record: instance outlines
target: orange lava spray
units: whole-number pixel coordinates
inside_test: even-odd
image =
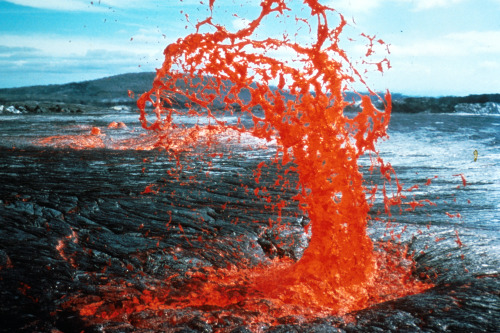
[[[223,153],[207,149],[217,143],[240,142],[252,137],[272,143],[276,148],[275,159],[260,162],[253,174],[256,186],[253,193],[278,213],[288,203],[278,196],[274,202],[261,179],[264,169],[273,162],[279,171],[276,182],[281,188],[297,183],[298,194],[294,198],[298,206],[310,220],[311,239],[300,260],[276,259],[253,265],[242,263],[237,267],[228,264],[227,268],[197,267],[187,271],[183,288],[177,289],[172,281],[180,276],[176,273],[159,280],[154,278],[142,292],[117,279],[109,281],[96,298],[92,295],[72,298],[63,306],[78,310],[81,316],[92,322],[116,320],[130,321],[129,315],[140,312],[155,312],[161,322],[177,325],[184,310],[199,312],[208,323],[216,325],[222,312],[230,311],[251,326],[264,322],[275,325],[278,318],[294,315],[308,319],[351,312],[377,303],[423,291],[431,286],[417,280],[411,273],[414,266],[406,247],[389,242],[373,244],[367,233],[367,224],[377,187],[368,188],[359,167],[359,157],[370,152],[371,170],[378,168],[385,183],[381,189],[386,212],[390,215],[391,206],[402,204],[402,189],[390,164],[384,162],[376,152],[375,143],[385,137],[391,114],[391,96],[380,97],[367,87],[364,77],[340,46],[342,33],[347,24],[342,15],[315,0],[304,0],[304,11],[295,12],[285,0],[262,0],[260,14],[243,28],[233,32],[214,22],[217,1],[209,0],[210,16],[196,24],[196,31],[165,48],[165,60],[149,90],[137,100],[142,127],[152,134],[140,139],[114,145],[115,149],[146,149],[161,148],[176,158],[177,166],[166,174],[178,179],[183,170],[194,170],[190,164],[201,149],[201,158],[211,165],[210,158],[230,157],[226,146]],[[45,144],[76,144],[76,148],[100,147],[107,135],[93,129],[84,141],[71,138],[46,138]],[[288,19],[296,22],[297,34],[260,38],[260,27],[271,22]],[[383,41],[361,33],[360,38],[367,40],[366,60],[361,62],[381,71],[389,65],[389,60],[371,61],[376,44],[386,47]],[[345,111],[355,104],[346,97],[356,81],[366,88],[370,94],[356,94],[360,109],[352,114]],[[138,321],[134,319],[134,327],[152,328],[151,320]],[[152,183],[144,189],[143,195],[162,192]],[[423,205],[423,200],[408,203],[412,209]],[[329,23],[333,16],[339,23],[333,29]],[[381,109],[374,107],[373,98],[380,102]],[[388,196],[386,185],[396,188]],[[65,253],[60,252],[63,259],[70,260]],[[237,121],[228,122],[228,114]],[[287,54],[284,60],[277,54]],[[192,116],[192,121],[182,122]]]
[[[212,16],[196,24],[197,31],[168,46],[164,51],[165,60],[154,81],[152,89],[139,98],[140,119],[144,128],[158,132],[160,139],[158,145],[174,152],[180,140],[193,145],[192,138],[213,131],[232,131],[236,133],[250,133],[257,138],[277,141],[277,155],[282,165],[298,173],[301,192],[295,197],[300,207],[312,220],[312,238],[301,260],[279,273],[280,278],[272,279],[267,278],[257,287],[270,297],[276,297],[290,303],[315,302],[327,305],[338,310],[357,308],[365,304],[369,296],[366,289],[377,273],[372,243],[366,232],[367,218],[370,205],[366,199],[366,189],[358,164],[359,157],[369,151],[375,153],[374,143],[385,136],[391,109],[390,93],[380,100],[385,107],[383,111],[375,108],[370,97],[376,95],[370,90],[370,96],[358,94],[361,100],[361,111],[354,116],[348,117],[343,110],[350,104],[344,97],[351,82],[360,82],[366,86],[364,79],[339,45],[341,33],[347,24],[342,15],[337,13],[340,23],[332,29],[327,21],[335,11],[316,0],[304,0],[306,10],[310,12],[310,19],[296,18],[297,23],[304,23],[316,31],[314,41],[303,45],[285,34],[280,38],[257,38],[257,29],[268,16],[289,17],[293,13],[284,0],[261,1],[261,14],[242,29],[235,32],[228,31],[224,26],[214,23]],[[187,109],[184,115],[206,118],[209,125],[186,128],[184,136],[179,136],[179,126],[174,120],[181,102]],[[217,115],[217,105],[222,101],[225,113],[241,111],[241,117],[250,116],[254,125],[247,128],[242,121],[230,125]],[[271,55],[274,50],[293,54],[292,61],[281,60]],[[384,42],[362,34],[369,42],[367,57],[373,53],[373,44]],[[375,63],[378,70],[382,70],[388,59]],[[147,105],[152,105],[152,115]],[[245,94],[250,98],[239,98]],[[386,170],[388,179],[391,172]]]

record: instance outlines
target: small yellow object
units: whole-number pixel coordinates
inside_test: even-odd
[[[474,162],[476,162],[478,158],[478,151],[476,150],[475,149],[473,153],[474,155]]]

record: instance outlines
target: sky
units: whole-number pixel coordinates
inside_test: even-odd
[[[150,72],[162,66],[164,48],[169,44],[195,31],[195,24],[210,15],[208,0],[0,0],[0,88],[77,82],[132,72]],[[367,81],[372,89],[414,96],[434,96],[500,93],[500,0],[319,0],[323,4],[334,8],[345,17],[349,24],[345,35],[361,42],[359,34],[363,33],[384,40],[390,51],[378,51],[381,58],[387,57],[392,66],[383,73],[369,73]],[[215,21],[233,31],[244,26],[247,19],[253,19],[258,15],[260,2],[256,0],[215,0],[213,15]],[[295,29],[297,25],[293,20],[278,20],[273,22],[270,18],[259,31],[260,37],[273,36],[281,27]],[[345,49],[350,58],[359,59],[364,51],[362,45],[347,42]],[[291,8],[301,8],[302,0],[289,0]]]

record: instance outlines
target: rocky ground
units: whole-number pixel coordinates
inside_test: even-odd
[[[95,106],[80,104],[68,103],[28,101],[29,102],[9,102],[4,105],[0,104],[0,114],[48,114],[52,113],[77,114],[81,114],[90,113],[96,110]],[[117,111],[125,110],[129,110],[129,106],[115,106]]]
[[[219,159],[210,170],[195,160],[191,164],[193,168],[177,179],[165,176],[165,171],[176,164],[162,152],[91,150],[72,150],[30,147],[22,149],[0,148],[0,281],[0,331],[51,332],[248,332],[256,330],[227,311],[201,308],[178,311],[176,324],[164,322],[171,313],[145,310],[117,320],[97,323],[86,320],[72,307],[65,306],[70,299],[75,304],[89,300],[100,301],[114,282],[118,281],[136,293],[143,293],[154,282],[176,274],[181,277],[174,285],[181,290],[185,282],[182,277],[185,272],[197,266],[223,267],[264,262],[278,255],[298,259],[308,242],[303,227],[308,221],[293,208],[284,208],[284,222],[289,226],[281,230],[268,225],[268,217],[277,217],[265,207],[267,203],[250,195],[256,187],[252,174],[259,160],[236,155],[229,159]],[[446,261],[455,241],[455,234],[443,235],[444,242],[434,244],[417,258],[419,265],[415,275],[430,266],[435,267],[437,285],[424,293],[386,302],[344,317],[323,317],[308,321],[298,317],[282,317],[272,324],[263,322],[259,329],[266,332],[495,332],[500,318],[500,286],[498,274],[456,274],[455,263]],[[223,319],[216,324],[209,324],[197,315],[200,311],[209,311]],[[273,179],[269,173],[262,174],[260,186],[268,184],[271,191]],[[414,249],[420,250],[425,236],[410,242]],[[288,201],[294,193],[282,194]]]

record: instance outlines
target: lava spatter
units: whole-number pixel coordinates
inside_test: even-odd
[[[351,62],[339,45],[342,32],[347,24],[342,15],[314,0],[305,1],[305,8],[311,15],[303,20],[296,15],[297,22],[305,22],[316,34],[314,42],[299,44],[298,31],[293,40],[284,34],[282,38],[256,38],[257,31],[268,17],[284,18],[295,14],[283,0],[262,1],[260,15],[239,31],[232,32],[215,22],[212,16],[196,24],[197,31],[168,46],[164,51],[165,61],[158,71],[151,90],[137,99],[143,127],[158,134],[159,145],[176,154],[179,146],[210,144],[213,133],[230,130],[236,133],[250,133],[255,137],[268,141],[276,140],[277,149],[276,162],[298,174],[299,195],[294,196],[300,207],[311,220],[312,235],[308,246],[300,260],[277,272],[255,277],[253,288],[269,298],[278,299],[285,304],[295,304],[303,306],[323,305],[333,311],[344,312],[366,306],[371,298],[369,287],[382,273],[377,265],[372,242],[365,232],[370,205],[366,199],[366,188],[357,160],[366,152],[375,152],[374,142],[385,137],[391,110],[391,96],[387,93],[383,102],[384,110],[377,109],[372,103],[371,96],[361,95],[361,111],[353,117],[348,117],[343,111],[350,103],[343,97],[353,81],[365,83],[364,78]],[[205,119],[207,126],[184,127],[174,120],[181,112],[174,104],[174,100],[183,102],[187,109],[182,115]],[[217,103],[223,101],[225,114],[237,111],[240,115],[236,123],[229,123],[217,113]],[[390,181],[393,169],[378,158],[383,176]],[[271,56],[274,51],[285,51],[293,54],[291,62]],[[366,57],[372,56],[375,38],[362,34],[369,42]],[[387,207],[401,203],[398,192],[395,197],[385,199]],[[179,132],[182,128],[190,133],[184,136],[185,145],[179,145]],[[332,14],[336,14],[339,24],[333,28],[328,24]],[[389,62],[385,59],[374,64],[381,71]],[[250,126],[244,122],[244,118],[252,120]],[[192,140],[202,136],[205,142]]]
[[[274,157],[258,163],[253,173],[254,187],[241,183],[245,194],[229,204],[250,208],[259,199],[264,208],[277,213],[276,221],[269,218],[269,229],[281,222],[281,211],[294,203],[310,223],[304,226],[309,237],[307,246],[298,260],[285,257],[261,260],[260,264],[244,261],[224,267],[192,267],[182,273],[172,271],[162,279],[135,272],[132,265],[125,266],[131,276],[140,280],[144,288],[138,289],[128,282],[126,277],[109,276],[102,284],[98,297],[81,295],[70,299],[63,305],[94,323],[116,320],[131,321],[136,313],[153,313],[156,318],[174,326],[181,321],[183,310],[198,313],[207,323],[216,324],[223,312],[230,311],[249,326],[264,322],[276,324],[278,317],[297,316],[307,319],[348,313],[377,303],[420,292],[430,287],[412,277],[413,262],[405,247],[392,243],[373,243],[367,234],[368,215],[373,203],[367,200],[368,195],[375,197],[376,187],[370,189],[361,172],[359,160],[365,153],[371,153],[372,170],[379,169],[384,182],[382,191],[386,211],[390,214],[391,206],[402,204],[402,189],[390,164],[384,162],[376,153],[375,142],[385,137],[391,114],[391,94],[379,97],[367,87],[363,76],[340,46],[342,33],[347,24],[342,15],[315,0],[305,0],[303,11],[296,12],[285,0],[268,0],[260,2],[261,13],[240,30],[232,31],[214,22],[215,0],[209,3],[211,16],[196,24],[195,32],[169,45],[164,51],[165,60],[149,90],[137,100],[142,127],[149,133],[141,138],[107,144],[106,129],[92,129],[82,142],[71,137],[47,138],[41,143],[57,145],[63,139],[79,148],[160,149],[178,162],[165,174],[179,182],[179,186],[203,185],[215,159],[230,159],[234,153],[231,148],[246,145],[256,150],[265,142],[276,150]],[[259,38],[259,29],[264,25],[291,17],[300,28],[293,36],[288,31],[279,37]],[[368,41],[365,64],[373,65],[378,72],[389,66],[388,60],[372,61],[375,45],[386,45],[372,36],[360,34]],[[344,111],[356,102],[347,100],[347,92],[353,89],[354,82],[358,82],[369,91],[369,95],[356,93],[361,110],[352,115]],[[148,184],[140,195],[160,195],[167,192],[160,184]],[[269,190],[271,186],[294,192],[293,200],[286,201],[279,195],[273,197]],[[181,238],[192,248],[210,247],[209,243],[199,235],[197,239]],[[167,216],[167,229],[177,228],[180,235],[185,234],[184,228]],[[144,321],[134,321],[135,327],[154,327]],[[177,262],[179,247],[169,255]],[[209,171],[199,172],[201,163],[206,163]],[[390,196],[387,192],[386,185],[397,188]],[[382,105],[382,110],[373,105],[374,98]],[[266,169],[277,171],[274,176],[265,173]],[[287,59],[281,59],[275,54],[288,54]],[[410,205],[413,209],[422,203],[414,201]],[[226,210],[228,201],[216,209]],[[118,128],[118,123],[109,126],[107,130]],[[175,189],[170,191],[171,198],[177,195]],[[199,220],[201,231],[204,222],[202,216]],[[333,20],[339,21],[335,27],[330,26]]]

